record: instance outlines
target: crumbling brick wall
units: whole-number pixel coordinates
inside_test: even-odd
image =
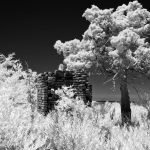
[[[62,87],[62,85],[71,86],[76,89],[75,96],[78,96],[82,98],[85,104],[88,104],[90,107],[92,100],[92,86],[89,82],[89,77],[85,72],[77,71],[79,72],[68,71],[64,71],[58,70],[53,73],[51,72],[46,72],[39,75],[37,81],[37,91],[38,89],[37,98],[37,103],[38,111],[43,114],[46,115],[50,110],[54,109],[54,106],[59,98],[59,96],[53,93],[52,89],[57,90],[57,89]]]

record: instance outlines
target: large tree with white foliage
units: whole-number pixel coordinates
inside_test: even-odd
[[[102,10],[93,4],[91,8],[86,10],[83,15],[90,23],[88,29],[84,32],[82,40],[75,39],[67,42],[63,43],[59,40],[55,43],[54,47],[59,54],[63,53],[64,59],[64,64],[66,64],[68,70],[84,70],[92,72],[95,70],[95,73],[106,73],[112,76],[112,80],[116,78],[114,77],[118,77],[120,82],[121,100],[121,106],[122,122],[131,122],[131,116],[130,101],[127,84],[128,72],[131,70],[142,73],[142,72],[147,73],[150,68],[150,46],[148,40],[148,34],[150,30],[150,12],[146,9],[143,8],[141,4],[137,1],[133,1],[126,5],[119,6],[116,10],[112,9],[106,9]]]

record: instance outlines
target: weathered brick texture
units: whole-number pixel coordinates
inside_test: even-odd
[[[72,85],[72,87],[76,89],[75,92],[75,96],[78,96],[82,98],[85,104],[89,105],[90,107],[92,100],[92,86],[89,82],[89,76],[84,72],[62,71],[58,70],[53,73],[51,72],[45,72],[39,75],[37,81],[37,88],[38,92],[37,97],[37,103],[38,111],[44,115],[46,115],[49,111],[54,109],[54,106],[59,98],[59,96],[53,93],[52,89],[57,90],[57,89],[62,87],[62,85],[64,85],[68,86]]]

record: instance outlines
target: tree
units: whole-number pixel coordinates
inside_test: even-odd
[[[129,96],[127,84],[128,84],[128,79],[129,71],[133,71],[141,73],[143,72],[147,73],[150,67],[150,47],[147,36],[150,30],[150,12],[143,8],[141,4],[137,1],[133,1],[126,5],[119,6],[116,10],[112,9],[106,9],[102,10],[93,4],[91,8],[86,10],[83,15],[90,23],[88,29],[84,32],[82,40],[75,39],[67,42],[63,43],[59,40],[55,43],[54,47],[59,54],[63,53],[64,59],[64,64],[66,64],[68,70],[85,70],[91,72],[98,73],[104,73],[111,78],[111,80],[119,79],[121,95],[121,109],[122,123],[130,123],[131,119],[130,99]]]

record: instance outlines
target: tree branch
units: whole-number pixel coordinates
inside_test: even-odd
[[[118,71],[113,77],[113,78],[110,79],[104,82],[104,84],[105,84],[111,81],[115,80],[115,79],[119,73]]]

